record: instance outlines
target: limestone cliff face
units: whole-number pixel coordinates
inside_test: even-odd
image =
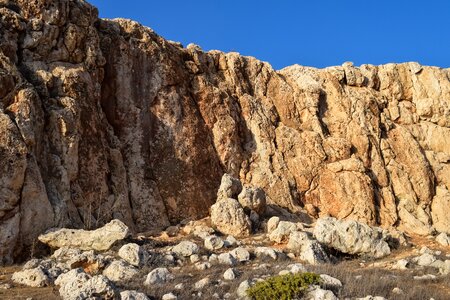
[[[410,63],[355,67],[351,64],[323,69],[293,66],[275,72],[269,64],[236,53],[204,52],[196,46],[183,47],[179,44],[165,40],[150,29],[128,20],[100,20],[94,7],[81,0],[0,0],[0,259],[9,263],[23,246],[32,244],[37,235],[52,226],[95,227],[117,217],[137,231],[152,231],[189,217],[204,217],[213,203],[222,174],[226,172],[238,177],[245,183],[264,188],[270,203],[295,211],[305,208],[311,215],[328,215],[387,226],[398,226],[407,231],[426,235],[434,229],[450,233],[450,70]]]

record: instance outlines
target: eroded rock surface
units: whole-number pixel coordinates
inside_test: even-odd
[[[213,203],[223,174],[227,173],[239,178],[243,185],[259,187],[266,192],[266,203],[297,211],[304,205],[311,214],[361,221],[371,225],[398,225],[405,231],[428,235],[433,229],[449,233],[450,147],[450,93],[449,70],[422,66],[416,63],[353,66],[350,62],[341,66],[319,69],[296,65],[277,71],[268,64],[251,57],[217,51],[204,52],[195,44],[184,48],[179,44],[165,40],[150,29],[128,19],[100,20],[94,7],[82,0],[14,0],[8,5],[0,4],[0,257],[4,263],[11,262],[24,246],[30,246],[37,236],[50,227],[97,228],[116,218],[139,232],[161,229],[187,218],[205,217]]]
[[[38,237],[41,242],[48,245],[53,248],[61,248],[65,247],[70,248],[74,248],[84,250],[95,250],[102,251],[107,250],[116,242],[125,238],[129,235],[129,228],[119,220],[113,220],[102,227],[95,230],[89,231],[81,229],[80,230],[63,228],[59,229],[52,229]]]
[[[365,224],[350,220],[337,220],[334,218],[324,218],[318,220],[314,230],[314,235],[318,241],[341,252],[351,254],[359,254],[371,256],[377,258],[389,255],[391,251],[389,245],[385,240],[386,236],[380,228],[371,227]]]

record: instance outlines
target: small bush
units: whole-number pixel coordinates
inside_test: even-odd
[[[246,291],[247,295],[254,300],[267,300],[271,299],[290,300],[303,294],[310,285],[320,283],[320,276],[314,273],[307,273],[295,274],[290,274],[272,277],[257,283]]]

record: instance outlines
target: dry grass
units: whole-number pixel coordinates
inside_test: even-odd
[[[411,299],[428,299],[433,298],[436,300],[445,300],[450,299],[450,275],[444,276],[439,276],[434,280],[413,280],[414,276],[436,273],[435,269],[428,268],[409,270],[389,270],[378,268],[361,268],[356,261],[344,262],[333,265],[329,264],[316,266],[309,266],[308,270],[332,276],[339,279],[343,284],[343,288],[335,294],[342,299],[346,298],[363,297],[369,295],[378,296],[382,296],[388,299],[397,299],[402,300]],[[392,290],[397,287],[403,290],[404,294],[400,295],[393,293]]]

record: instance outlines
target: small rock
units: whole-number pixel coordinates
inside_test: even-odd
[[[238,262],[245,262],[250,260],[250,255],[249,251],[242,247],[238,247],[229,252]]]
[[[239,244],[239,242],[234,236],[230,235],[229,234],[224,242],[224,246],[227,247],[233,247]]]
[[[133,278],[139,271],[134,267],[125,262],[120,260],[115,260],[117,261],[113,261],[103,272],[103,275],[107,277],[110,280],[114,282],[121,282],[129,280]]]
[[[269,247],[258,247],[254,249],[255,253],[255,256],[259,258],[269,257],[276,261],[277,258],[277,254],[274,249],[273,249]]]
[[[124,244],[119,250],[118,253],[119,256],[130,264],[137,267],[141,266],[147,262],[148,258],[148,253],[140,246],[134,243]]]
[[[210,284],[210,280],[207,276],[206,278],[204,278],[198,281],[194,284],[194,290],[201,290],[205,288],[206,286]]]
[[[218,200],[230,198],[237,199],[238,196],[242,189],[242,185],[240,181],[230,175],[225,173],[222,177],[220,186],[218,190],[217,195]]]
[[[321,281],[321,286],[322,286],[326,289],[332,290],[336,292],[338,292],[342,287],[342,282],[338,279],[333,277],[326,274],[322,274],[320,275]]]
[[[222,264],[233,266],[237,263],[237,260],[229,253],[220,253],[222,254],[218,255],[218,261],[221,265]]]
[[[415,258],[414,261],[418,264],[416,265],[423,266],[427,266],[431,265],[435,260],[436,262],[436,258],[434,255],[426,253],[425,253],[420,256]]]
[[[207,262],[200,262],[196,264],[195,263],[195,268],[199,270],[205,270],[211,268],[211,263]]]
[[[288,265],[290,273],[294,274],[307,272],[306,268],[300,263],[294,263],[296,264],[292,264]]]
[[[211,263],[215,263],[218,262],[218,256],[215,254],[211,254],[209,257],[208,261]]]
[[[405,259],[401,259],[395,263],[392,267],[392,269],[401,270],[406,270],[408,266],[409,262],[409,261]]]
[[[166,232],[169,237],[173,237],[177,236],[180,230],[179,226],[171,226],[167,227],[165,231],[166,231]]]
[[[450,238],[447,234],[443,232],[444,233],[440,233],[436,238],[436,242],[443,246],[450,246]]]
[[[233,268],[230,268],[228,269],[224,272],[223,277],[226,280],[233,280],[237,277],[236,276],[235,272]]]
[[[181,256],[188,257],[199,252],[199,247],[194,243],[190,241],[183,241],[181,242],[172,248],[172,251],[178,255]]]
[[[164,260],[166,260],[168,262],[173,263],[175,262],[175,258],[174,256],[170,254],[166,254],[165,256],[164,254]]]
[[[137,291],[131,290],[128,290],[120,292],[120,299],[123,300],[149,300],[149,298],[143,293]]]
[[[144,283],[146,285],[159,284],[164,283],[173,279],[173,275],[171,274],[167,268],[156,268],[149,273]]]
[[[303,299],[312,300],[338,300],[338,299],[334,294],[332,291],[322,289],[318,287],[313,287],[304,297]]]
[[[40,266],[37,267],[32,269],[27,269],[17,272],[14,273],[11,278],[13,282],[24,285],[32,287],[41,287],[48,286],[50,283],[50,279],[45,270]]]
[[[267,223],[267,231],[269,234],[276,229],[280,221],[280,218],[275,216],[269,219]]]
[[[355,298],[355,300],[387,300],[386,298],[379,296],[374,296],[370,295],[368,296],[367,296],[363,298]]]
[[[432,255],[434,254],[433,250],[432,250],[425,246],[424,246],[420,249],[419,253],[420,251],[420,254],[428,254]]]
[[[32,260],[27,261],[22,268],[22,270],[32,269],[36,268],[40,265],[41,261],[40,259],[30,259]]]
[[[176,285],[175,286],[174,288],[178,290],[180,290],[184,288],[184,284],[182,283],[180,283]]]
[[[393,287],[392,293],[399,295],[405,294],[403,293],[405,292],[401,289],[397,287],[395,287],[394,289]]]
[[[236,291],[238,297],[241,298],[246,298],[247,296],[246,292],[250,287],[250,281],[248,280],[244,280],[246,281],[241,282]]]
[[[162,300],[177,300],[177,296],[172,293],[166,293],[168,294],[164,294],[162,297]]]
[[[288,270],[282,270],[280,271],[279,271],[278,275],[285,275],[290,274],[292,273]]]
[[[219,237],[212,235],[208,236],[204,239],[204,245],[206,249],[211,250],[217,250],[223,247],[224,245],[224,244],[223,240]]]
[[[196,254],[194,254],[190,256],[190,259],[191,263],[195,263],[200,261],[200,256]]]
[[[11,288],[11,285],[7,283],[3,284],[0,284],[0,289],[6,290]]]
[[[265,214],[266,206],[266,196],[263,190],[260,188],[244,187],[239,195],[237,199],[244,209],[248,209],[255,212],[259,215]]]

